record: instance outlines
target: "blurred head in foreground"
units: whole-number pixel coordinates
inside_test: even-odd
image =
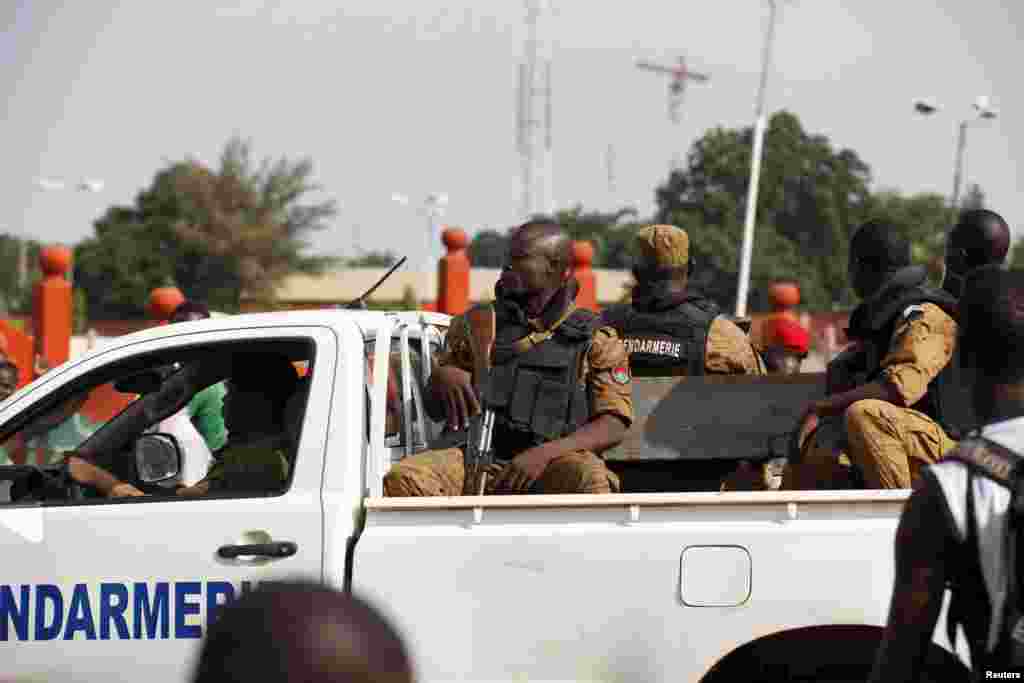
[[[197,683],[251,683],[255,681],[351,682],[410,683],[414,680],[408,653],[397,632],[376,609],[360,599],[311,582],[285,582],[271,585],[246,594],[221,610],[215,622],[209,627],[193,680]]]

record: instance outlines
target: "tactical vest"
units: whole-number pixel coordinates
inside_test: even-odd
[[[578,309],[557,327],[550,338],[521,353],[511,346],[534,330],[504,314],[500,306],[495,306],[496,336],[485,396],[495,415],[495,426],[492,441],[499,459],[509,459],[528,448],[567,436],[583,426],[590,417],[589,398],[585,384],[580,381],[579,373],[584,355],[589,350],[592,336],[598,325],[598,316],[589,310]]]
[[[690,376],[700,376],[705,374],[705,358],[707,338],[711,324],[721,311],[713,301],[693,294],[676,306],[662,310],[640,310],[631,305],[623,304],[610,307],[602,313],[604,323],[615,328],[619,333],[630,356],[630,368],[638,375],[683,374]]]
[[[880,297],[876,295],[870,304],[862,304],[851,317],[850,337],[865,342],[865,349],[859,361],[858,384],[874,381],[882,374],[881,362],[887,353],[896,328],[907,308],[926,303],[935,304],[955,320],[958,316],[957,302],[949,293],[920,284],[904,287],[887,287]],[[970,382],[967,370],[959,367],[959,355],[956,347],[951,360],[931,382],[925,395],[915,404],[910,407],[931,417],[954,439],[958,440],[976,426],[970,393]]]

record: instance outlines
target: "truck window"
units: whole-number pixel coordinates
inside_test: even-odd
[[[123,360],[74,379],[26,410],[23,418],[13,417],[0,445],[0,503],[68,503],[68,490],[55,490],[53,478],[69,451],[75,451],[122,482],[128,483],[149,496],[185,500],[199,496],[227,497],[276,495],[286,492],[293,477],[312,375],[316,372],[313,340],[299,340],[222,343],[190,347],[159,355]],[[160,482],[141,483],[136,463],[136,445],[142,437],[155,433],[172,434],[181,459],[178,473]],[[225,388],[220,416],[228,433],[227,443],[215,453],[205,446],[191,400],[209,387],[218,385]],[[47,486],[34,489],[28,483],[41,479],[32,472],[42,472]],[[94,502],[113,502],[95,491],[85,493]]]
[[[90,436],[135,399],[137,395],[118,391],[111,381],[96,387],[77,391],[36,417],[0,445],[0,465],[50,465],[60,461],[64,452],[75,450]]]

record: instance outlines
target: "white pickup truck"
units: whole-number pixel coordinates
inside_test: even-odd
[[[51,371],[0,405],[0,439],[10,463],[0,467],[0,679],[186,681],[206,625],[220,606],[264,581],[296,576],[312,577],[366,596],[392,617],[409,644],[421,681],[862,681],[875,651],[891,591],[894,529],[906,491],[629,493],[600,496],[504,496],[420,499],[382,498],[382,474],[391,462],[426,447],[439,433],[423,411],[421,392],[449,321],[446,315],[411,313],[309,311],[246,315],[162,327],[128,335]],[[233,352],[274,350],[307,368],[305,409],[297,414],[290,481],[280,490],[226,491],[189,499],[161,493],[160,473],[153,474],[154,439],[147,429],[187,400],[164,373],[154,387],[138,381],[160,368],[204,367],[204,385],[225,379]],[[108,500],[70,486],[40,433],[61,428],[82,395],[104,387],[143,395],[77,446],[153,495]],[[966,680],[966,673],[938,630],[929,666],[930,680]],[[164,397],[137,411],[152,396]]]

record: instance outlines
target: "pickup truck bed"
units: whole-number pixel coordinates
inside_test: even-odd
[[[621,477],[624,492],[659,492],[718,491],[721,479],[735,468],[739,460],[764,461],[785,456],[789,438],[803,408],[811,401],[824,395],[824,372],[793,375],[745,376],[718,376],[663,378],[635,377],[633,389],[635,421],[621,445],[604,454],[609,467]]]
[[[788,667],[786,676],[761,679],[757,670],[745,670],[743,680],[785,680],[844,665],[850,681],[864,676],[884,620],[892,579],[892,536],[906,491],[835,492],[785,492],[462,497],[435,499],[367,499],[365,526],[356,549],[353,589],[400,607],[401,622],[421,625],[407,634],[429,680],[522,680],[624,680],[699,681],[716,666],[722,671],[748,654],[727,656],[749,642],[762,642],[763,672]],[[828,639],[797,661],[784,661],[789,645],[823,633],[812,627],[851,626],[836,642]],[[760,638],[787,632],[791,640]]]

